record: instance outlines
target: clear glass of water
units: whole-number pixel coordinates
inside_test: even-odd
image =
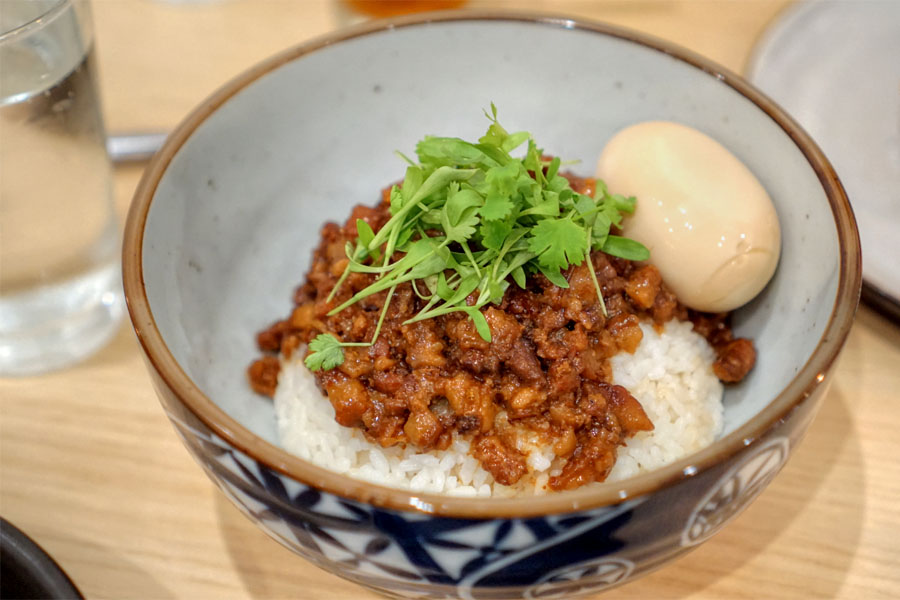
[[[111,167],[107,154],[97,83],[90,7],[86,0],[0,0],[0,375],[28,375],[66,366],[98,350],[114,335],[123,311],[119,257],[119,231],[113,205]]]

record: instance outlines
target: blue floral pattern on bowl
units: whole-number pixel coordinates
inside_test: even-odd
[[[667,491],[609,506],[571,513],[529,518],[487,519],[462,519],[380,508],[339,497],[300,483],[272,470],[229,445],[191,415],[167,413],[186,446],[227,497],[247,516],[280,543],[319,566],[381,593],[408,598],[569,598],[614,587],[651,570],[670,558],[709,538],[752,501],[785,464],[791,442],[779,434],[752,445],[734,463],[710,471]],[[651,543],[641,522],[660,523],[644,513],[665,511],[669,539],[676,536],[680,542],[662,553]]]

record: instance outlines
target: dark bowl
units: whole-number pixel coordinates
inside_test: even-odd
[[[23,532],[4,519],[0,518],[0,599],[68,600],[84,598],[74,584],[54,560],[36,543]]]

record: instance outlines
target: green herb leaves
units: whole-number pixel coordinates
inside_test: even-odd
[[[329,370],[340,365],[344,362],[344,354],[340,343],[332,334],[320,334],[310,342],[309,346],[310,352],[305,360],[306,366],[313,371],[321,369],[325,370]]]
[[[539,265],[547,269],[561,270],[572,264],[580,264],[584,259],[586,248],[586,239],[584,227],[579,225],[567,218],[558,219],[550,218],[543,218],[535,225],[528,238],[529,250],[537,255]]]
[[[601,248],[603,252],[616,256],[630,260],[637,261],[647,260],[649,257],[649,252],[647,248],[634,240],[610,234],[607,237]]]
[[[416,292],[426,303],[407,323],[459,311],[466,313],[484,339],[490,341],[490,329],[481,309],[487,304],[500,302],[511,281],[524,288],[527,276],[539,272],[559,287],[569,287],[561,271],[582,263],[593,249],[633,260],[645,260],[650,254],[639,242],[609,234],[611,228],[620,224],[623,212],[633,212],[635,199],[610,194],[599,180],[593,196],[577,193],[559,172],[560,158],[546,159],[529,132],[508,133],[498,122],[496,108],[492,103],[487,132],[475,143],[448,137],[426,137],[416,145],[417,164],[403,156],[409,164],[403,183],[390,191],[390,220],[376,233],[363,221],[357,221],[357,245],[347,244],[348,266],[329,296],[331,300],[350,272],[376,273],[376,281],[328,313],[333,314],[370,295],[389,289],[373,339],[369,342],[341,342],[329,334],[321,334],[312,341],[306,363],[311,370],[334,368],[343,362],[343,346],[370,346],[378,335],[396,285],[414,280]],[[606,311],[591,261],[587,260],[601,307]],[[514,158],[510,152],[527,143],[523,158]]]

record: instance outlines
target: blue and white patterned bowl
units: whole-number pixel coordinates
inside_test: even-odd
[[[683,49],[614,27],[526,15],[447,13],[365,25],[290,49],[239,76],[198,107],[174,132],[147,171],[134,199],[125,233],[124,276],[130,314],[162,404],[186,446],[224,493],[266,532],[298,554],[336,574],[391,595],[422,598],[567,598],[621,584],[651,571],[708,539],[753,500],[777,474],[811,422],[827,386],[829,372],[849,331],[860,289],[860,246],[850,206],[829,164],[805,133],[775,105],[735,75]],[[403,174],[393,150],[409,151],[423,133],[476,136],[485,125],[480,111],[494,101],[509,128],[530,130],[553,154],[581,159],[588,176],[608,136],[630,123],[653,119],[678,120],[718,138],[752,169],[773,197],[781,222],[784,248],[777,274],[763,294],[736,315],[736,331],[755,340],[761,356],[749,379],[725,393],[725,434],[707,449],[654,472],[627,481],[531,499],[478,500],[397,491],[348,479],[289,455],[277,446],[274,408],[247,388],[243,371],[255,354],[254,333],[290,309],[292,288],[301,281],[322,222],[345,219],[353,204],[377,201],[380,188]]]

